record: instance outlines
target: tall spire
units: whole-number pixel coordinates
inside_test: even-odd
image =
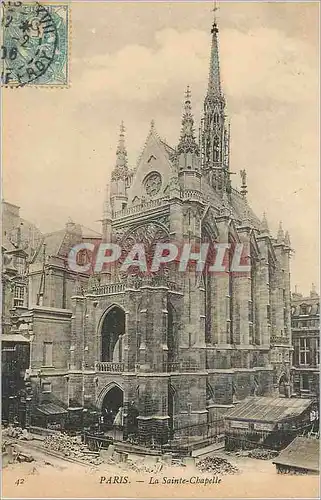
[[[116,152],[116,165],[112,173],[112,180],[117,180],[121,178],[125,178],[128,173],[127,156],[127,152],[125,144],[125,128],[122,120],[120,127],[120,131],[118,144]]]
[[[198,154],[199,149],[195,139],[194,120],[192,113],[191,100],[191,91],[188,85],[185,95],[184,108],[182,119],[182,123],[180,139],[177,149],[177,153],[194,153]]]
[[[210,60],[209,80],[208,85],[208,97],[220,98],[223,99],[221,87],[220,69],[219,54],[218,33],[219,33],[216,16],[216,13],[218,9],[216,0],[214,3],[214,18],[212,27],[211,32],[212,36],[212,40]]]
[[[201,122],[201,153],[202,169],[208,179],[209,184],[221,195],[225,193],[230,194],[231,190],[229,167],[229,151],[230,137],[229,128],[226,123],[225,106],[225,100],[221,88],[219,57],[218,46],[218,29],[216,19],[217,6],[215,1],[214,10],[214,21],[211,32],[212,34],[212,42],[210,60],[210,69],[208,87],[207,93],[204,102],[204,117]]]

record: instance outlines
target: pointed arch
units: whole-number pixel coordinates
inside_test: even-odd
[[[123,337],[126,333],[126,314],[124,309],[122,306],[114,304],[107,308],[99,323],[100,353],[101,361],[106,362],[123,362]]]
[[[96,403],[96,407],[100,409],[102,408],[104,400],[106,396],[112,389],[116,388],[123,392],[124,394],[124,390],[121,384],[117,382],[113,381],[113,382],[108,383],[100,392],[97,398]]]

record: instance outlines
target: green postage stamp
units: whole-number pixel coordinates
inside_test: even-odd
[[[68,65],[69,47],[69,32],[70,14],[68,4],[59,2],[42,4],[38,2],[4,1],[2,5],[1,52],[1,85],[13,87],[31,86],[56,87],[67,86],[69,82],[69,69]]]

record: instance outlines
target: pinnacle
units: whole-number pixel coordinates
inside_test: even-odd
[[[282,225],[282,221],[279,222],[279,227],[277,235],[277,243],[284,243],[284,233]]]
[[[103,206],[103,219],[106,219],[110,217],[111,215],[110,196],[110,188],[109,184],[106,184],[105,194],[105,198]]]
[[[263,233],[268,234],[269,234],[269,230],[268,223],[266,216],[266,214],[264,211],[262,220],[261,225],[261,229]]]
[[[123,121],[121,121],[120,127],[120,131],[118,144],[116,152],[116,166],[115,170],[119,170],[121,168],[127,168],[127,152],[125,144],[125,129]]]
[[[286,231],[284,239],[285,244],[288,246],[290,246],[291,245],[290,236],[288,231]]]
[[[188,85],[185,93],[184,108],[182,119],[182,123],[180,139],[177,150],[178,150],[178,153],[193,153],[198,154],[198,146],[195,139],[194,130],[194,119],[192,114],[191,103],[191,91]]]

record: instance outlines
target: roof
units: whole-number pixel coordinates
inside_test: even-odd
[[[303,413],[312,403],[311,399],[296,398],[262,397],[248,397],[225,414],[225,418],[236,420],[245,420],[265,422],[279,422],[293,418]]]
[[[272,461],[276,464],[301,468],[316,472],[319,472],[319,440],[315,438],[297,437]]]
[[[43,244],[47,245],[45,250],[47,256],[55,256],[59,254],[59,251],[66,233],[65,229],[45,234],[41,243],[38,248],[34,261],[37,262],[43,262],[43,252],[42,254]]]
[[[59,256],[65,259],[73,245],[80,243],[85,239],[101,239],[101,234],[87,227],[72,223],[70,228],[66,228],[50,233],[45,234],[38,248],[33,262],[43,262],[43,245],[46,244],[45,251],[46,256]]]
[[[82,234],[82,238],[86,239],[91,238],[96,238],[98,239],[102,237],[102,234],[96,231],[85,226],[83,226],[81,225]]]
[[[37,407],[37,411],[41,413],[46,416],[53,415],[67,414],[69,412],[62,407],[56,404],[52,403],[44,403]]]
[[[292,318],[297,316],[298,317],[302,316],[301,310],[301,306],[306,305],[307,307],[307,315],[311,316],[319,314],[320,298],[318,295],[311,297],[301,297],[297,298],[296,296],[294,299],[292,294],[291,305],[291,312]],[[306,315],[303,316],[304,320]]]

